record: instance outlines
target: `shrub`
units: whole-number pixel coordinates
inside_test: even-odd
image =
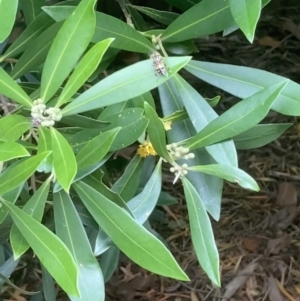
[[[283,114],[294,116],[300,116],[299,85],[280,76],[252,68],[193,60],[191,56],[197,49],[193,39],[221,32],[226,36],[239,28],[251,43],[261,11],[269,0],[204,0],[200,1],[166,0],[175,10],[158,10],[154,7],[143,7],[119,0],[126,22],[107,13],[95,11],[96,0],[63,1],[47,7],[44,0],[1,0],[0,5],[0,47],[1,51],[0,86],[2,114],[0,121],[0,137],[1,253],[2,275],[8,277],[13,272],[23,254],[31,247],[40,261],[44,281],[42,290],[46,297],[55,295],[53,278],[72,300],[104,300],[104,284],[114,272],[121,251],[140,266],[156,274],[181,280],[189,280],[169,250],[152,229],[148,219],[158,204],[165,204],[162,192],[162,164],[167,164],[175,182],[182,182],[188,210],[193,244],[200,265],[214,284],[220,286],[219,259],[209,216],[218,221],[220,215],[223,181],[229,181],[256,192],[259,188],[253,178],[238,168],[237,149],[257,148],[277,139],[291,124],[259,124],[271,109]],[[220,98],[206,99],[179,74],[182,68],[204,81],[242,99],[219,116],[213,108]],[[123,150],[137,142],[136,153],[113,186],[106,168],[114,153]],[[25,20],[26,28],[10,45],[7,38],[13,30],[17,11]],[[127,66],[118,66],[116,58],[123,51],[141,55],[140,60]],[[150,91],[158,88],[159,100],[154,100]],[[154,20],[158,28],[151,29],[150,20]],[[111,0],[106,5],[115,5]]]

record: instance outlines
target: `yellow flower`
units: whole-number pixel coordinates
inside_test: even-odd
[[[157,154],[153,147],[151,142],[150,141],[146,141],[142,143],[144,144],[139,145],[139,147],[137,151],[137,154],[141,157],[146,157],[150,155],[153,156],[157,155]]]
[[[171,130],[172,121],[167,121],[165,122],[164,123],[164,127],[165,131],[167,131]]]

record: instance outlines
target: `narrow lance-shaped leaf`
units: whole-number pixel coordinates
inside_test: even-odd
[[[132,260],[144,268],[152,272],[164,276],[182,280],[188,280],[187,275],[182,271],[173,257],[166,247],[128,214],[121,208],[113,203],[98,192],[82,182],[78,182],[73,185],[77,193],[86,207],[99,225],[120,249],[123,252]]]
[[[2,43],[9,35],[13,27],[15,21],[17,10],[18,4],[18,0],[3,0],[1,1],[0,2],[0,29],[1,27],[0,34],[0,43]]]
[[[138,187],[144,161],[145,160],[138,155],[136,155],[130,162],[127,166],[124,173],[122,175],[115,183],[112,188],[112,192],[113,191],[119,194],[125,202],[129,201],[135,194]]]
[[[73,294],[79,296],[77,285],[78,273],[73,257],[65,245],[50,230],[34,219],[17,207],[2,199],[2,205],[8,209],[15,224],[22,233],[22,234],[30,245],[36,255],[61,287],[69,294]]]
[[[3,59],[9,57],[13,57],[23,52],[37,37],[54,23],[54,21],[45,13],[41,13],[30,25],[26,27],[26,28],[17,38],[6,51],[2,57],[1,58]]]
[[[77,172],[77,165],[75,156],[71,147],[67,141],[57,130],[52,127],[50,130],[51,132],[52,147],[53,155],[53,164],[55,175],[59,183],[63,188],[64,190],[69,191],[70,186]]]
[[[162,160],[160,159],[156,166],[156,167],[151,176],[149,180],[143,189],[141,193],[140,193],[128,202],[128,206],[132,213],[135,217],[139,224],[143,224],[147,220],[154,209],[157,203],[158,199],[160,195],[162,182],[162,173],[161,168]]]
[[[11,168],[2,174],[1,173],[0,180],[0,195],[1,195],[13,189],[29,178],[36,170],[39,165],[50,153],[51,152],[44,152],[42,153],[37,155],[30,158]]]
[[[36,70],[39,66],[43,64],[54,38],[61,27],[63,23],[54,23],[40,35],[36,38],[32,44],[28,47],[18,60],[14,67],[14,68],[10,74],[15,79],[17,79],[28,72]],[[30,96],[34,99],[40,96],[40,89],[38,89],[38,95],[36,91]]]
[[[49,129],[45,127],[39,127],[38,132],[38,153],[40,153],[46,151],[52,151],[52,143],[51,134]],[[42,162],[38,168],[38,171],[41,172],[49,173],[52,171],[53,167],[53,155],[51,154]]]
[[[165,25],[170,25],[177,17],[178,19],[179,14],[171,12],[165,11],[161,11],[148,7],[138,6],[134,5],[130,5],[130,7],[132,7],[148,16],[154,20]]]
[[[1,195],[2,198],[13,204],[17,201],[24,187],[25,182],[22,182],[20,185],[13,189]],[[0,209],[0,224],[4,223],[5,220],[8,214],[8,211],[3,205]],[[9,226],[8,231],[8,233],[11,227],[12,226]]]
[[[30,119],[20,115],[5,115],[7,116],[1,118],[0,121],[0,140],[10,142],[14,142],[18,140],[22,135],[23,134],[32,127],[32,123]]]
[[[196,189],[204,203],[206,209],[216,221],[220,218],[222,192],[223,184],[223,180],[220,178],[204,174],[199,174],[190,172],[186,176]],[[163,112],[165,116],[167,116],[175,112],[183,109],[183,104],[177,88],[172,78],[171,80],[160,86],[159,90]],[[172,130],[167,132],[169,143],[174,143],[185,140],[195,135],[196,132],[190,120],[186,119],[186,120],[179,122],[172,123]],[[188,161],[189,166],[195,165],[216,163],[215,162],[205,149],[204,148],[193,151],[195,158]],[[187,163],[184,159],[179,164]],[[209,187],[214,187],[214,189],[210,189]]]
[[[73,12],[64,23],[54,40],[49,51],[43,70],[41,82],[41,98],[46,102],[52,97],[69,74],[74,66],[89,44],[94,33],[96,19],[95,18],[94,6],[96,0],[82,0]]]
[[[103,13],[97,11],[96,16],[96,24],[95,33],[92,42],[96,43],[97,42],[107,38],[115,38],[114,42],[112,43],[112,47],[124,50],[145,53],[149,54],[155,51],[155,46],[146,38],[136,30],[129,25],[122,21],[118,19]]]
[[[0,143],[0,161],[4,162],[12,159],[17,158],[28,156],[30,155],[24,146],[21,145],[17,143],[7,142],[3,142],[5,143]]]
[[[218,117],[217,113],[213,110],[204,98],[188,83],[179,75],[177,73],[174,78],[175,83],[184,105],[187,111],[194,128],[198,132],[200,131],[213,120]],[[233,141],[229,140],[216,144],[205,147],[209,154],[213,157],[215,161],[221,164],[229,164],[234,166],[238,166],[236,149]]]
[[[0,93],[15,101],[20,104],[25,106],[29,108],[31,108],[32,104],[32,102],[30,98],[25,92],[8,74],[0,67]]]
[[[23,211],[35,219],[40,222],[42,219],[44,211],[44,207],[49,193],[50,185],[51,178],[49,177],[43,184],[34,194],[23,207]],[[30,247],[30,246],[22,234],[22,232],[13,224],[10,234],[10,241],[14,254],[14,258],[20,258]]]
[[[149,119],[149,123],[147,129],[147,131],[149,135],[150,140],[155,150],[159,156],[163,158],[169,162],[173,161],[167,149],[166,144],[166,132],[162,121],[158,116],[155,110],[146,102],[144,103],[145,113],[146,117]]]
[[[46,301],[55,301],[57,300],[56,297],[57,294],[55,284],[53,279],[49,273],[43,265],[41,264],[42,275],[43,293],[45,300]]]
[[[212,175],[220,177],[226,180],[237,184],[244,188],[249,189],[256,191],[260,190],[258,185],[254,179],[242,170],[236,167],[228,165],[214,164],[209,164],[211,165],[192,166],[188,168],[189,170],[201,172]]]
[[[79,300],[97,300],[101,301],[104,300],[104,285],[102,273],[99,264],[92,251],[84,228],[73,203],[69,195],[65,191],[61,191],[58,193],[54,194],[54,199],[53,201],[54,209],[55,227],[57,236],[64,242],[74,257],[79,272],[78,279],[78,287],[80,294],[80,298],[69,294],[69,296],[72,301]]]
[[[95,70],[100,62],[103,56],[110,45],[113,41],[113,39],[107,39],[100,42],[93,46],[83,57],[71,75],[64,88],[56,104],[56,107],[60,107],[63,104],[70,100],[70,99],[85,82]]]
[[[63,109],[61,113],[65,116],[71,115],[107,106],[130,99],[145,93],[153,89],[169,79],[171,77],[179,70],[188,63],[191,57],[169,57],[167,60],[167,64],[170,71],[168,76],[156,76],[152,60],[146,60],[127,67],[107,77],[82,94]]]
[[[260,124],[239,135],[235,136],[233,139],[237,149],[249,149],[258,148],[263,146],[275,140],[281,136],[286,130],[292,126],[291,122],[284,124]]]
[[[230,8],[233,17],[235,21],[239,27],[243,32],[251,44],[253,42],[256,26],[259,19],[262,7],[262,0],[229,0]]]
[[[41,11],[41,7],[45,4],[45,0],[20,0],[21,5],[22,9],[26,22],[27,25],[31,24],[37,17]]]
[[[287,80],[286,78],[266,71],[242,66],[238,66],[226,64],[222,64],[191,60],[185,67],[185,69],[197,77],[208,83],[217,87],[233,95],[243,99],[251,96],[259,91],[272,85]],[[293,81],[289,80],[288,84],[272,105],[272,109],[284,115],[296,116],[300,116],[300,98],[297,96],[300,95],[300,85]]]
[[[161,38],[163,42],[177,42],[192,39],[197,37],[210,35],[221,31],[225,29],[230,27],[235,24],[230,12],[228,0],[218,1],[220,0],[204,0],[199,3],[195,5],[181,15],[173,22],[169,26],[163,33]]]
[[[115,129],[105,132],[97,136],[88,142],[79,152],[76,157],[78,168],[78,170],[86,168],[91,166],[101,161],[108,152],[116,136],[121,128],[115,128]]]
[[[200,197],[198,193],[192,184],[185,178],[183,178],[183,182],[184,192],[186,199],[188,210],[193,245],[199,262],[202,268],[215,285],[220,286],[220,277],[219,256],[215,241],[213,232],[210,220]]]
[[[259,123],[268,113],[272,104],[287,84],[287,80],[273,85],[236,104],[208,125],[187,142],[187,147],[193,149],[209,145],[235,136],[245,131]]]

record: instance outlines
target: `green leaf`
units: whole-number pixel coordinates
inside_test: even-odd
[[[55,5],[47,6],[42,7],[43,11],[47,13],[51,18],[57,22],[60,22],[66,20],[74,11],[79,3],[80,2],[76,0],[74,1],[65,1],[56,3]]]
[[[103,172],[98,170],[99,171],[96,171],[92,174],[84,178],[83,181],[85,183],[103,195],[108,199],[113,202],[120,207],[123,208],[128,211],[129,214],[131,214],[130,210],[129,210],[127,205],[124,200],[120,197],[120,195],[114,192],[110,189],[102,182],[102,178],[104,174]],[[100,172],[100,177],[99,175]]]
[[[59,122],[67,125],[69,125],[67,126],[82,128],[99,129],[105,127],[109,124],[109,122],[105,122],[93,119],[85,116],[79,115],[73,115],[69,116],[63,117],[63,119]]]
[[[2,43],[9,35],[10,34],[14,24],[16,16],[18,4],[18,0],[3,0],[1,1],[0,2],[0,29],[1,27],[0,36],[0,43]]]
[[[266,71],[247,67],[213,63],[197,61],[190,61],[190,63],[184,68],[197,77],[208,83],[217,87],[231,94],[240,98],[246,98],[269,86],[286,80],[286,78],[271,73]],[[300,100],[298,96],[300,93],[300,85],[290,80],[285,88],[272,105],[272,109],[284,115],[296,116],[300,116]]]
[[[3,142],[5,143],[0,143],[0,161],[4,162],[12,159],[17,158],[28,156],[30,156],[30,155],[26,149],[26,148],[21,145],[17,143],[9,142]]]
[[[41,11],[41,5],[42,7],[45,3],[45,0],[20,0],[21,7],[24,15],[25,19],[27,25],[31,24],[38,16]]]
[[[56,107],[60,107],[63,104],[69,101],[72,96],[76,93],[78,89],[82,86],[95,70],[100,62],[104,54],[110,45],[113,41],[113,39],[107,39],[100,42],[93,46],[83,57],[71,75],[64,88],[56,104]]]
[[[199,132],[213,120],[217,118],[218,116],[203,97],[190,85],[179,75],[175,75],[174,80],[176,84],[177,88],[190,119],[196,131]],[[232,140],[227,141],[212,145],[206,147],[207,152],[213,157],[215,161],[221,164],[227,164],[232,165],[238,167],[236,148]]]
[[[30,245],[36,255],[49,272],[61,287],[65,291],[69,294],[79,296],[77,285],[78,273],[74,260],[70,252],[62,242],[47,228],[14,205],[2,200],[2,205],[8,209],[15,224],[22,233],[22,234]]]
[[[82,94],[63,109],[61,113],[65,116],[71,115],[103,107],[124,101],[145,93],[158,86],[167,80],[185,65],[187,64],[191,57],[169,57],[167,60],[167,65],[170,69],[169,76],[159,77],[156,76],[152,60],[145,60],[125,68],[107,77]]]
[[[185,11],[192,7],[193,5],[197,4],[197,3],[202,0],[166,0],[164,1],[170,4],[170,5],[175,7],[181,10],[181,11]]]
[[[116,181],[111,190],[119,194],[125,202],[129,201],[135,194],[137,189],[139,185],[140,178],[144,161],[145,160],[140,157],[141,156],[135,155],[135,157],[130,161],[121,177]]]
[[[94,33],[96,19],[95,18],[94,5],[96,0],[82,0],[75,10],[64,23],[55,38],[48,53],[43,70],[41,81],[41,98],[46,102],[54,95],[73,68],[80,57],[86,49]]]
[[[51,133],[49,129],[44,127],[39,127],[38,130],[38,138],[39,136],[38,143],[38,154],[43,152],[46,151],[52,151]],[[37,170],[40,172],[50,173],[52,171],[53,165],[53,155],[51,154],[44,160],[38,168]]]
[[[35,171],[39,165],[50,153],[51,152],[46,152],[33,156],[30,158],[9,169],[2,174],[1,173],[0,180],[0,195],[1,195],[13,189],[18,186],[30,177]]]
[[[146,184],[141,193],[140,193],[128,202],[128,206],[138,223],[142,225],[147,220],[154,209],[158,201],[160,195],[162,183],[162,169],[161,171],[162,160],[159,160],[154,171],[153,172],[149,180]]]
[[[259,123],[267,114],[276,98],[285,87],[288,81],[278,83],[271,86],[236,104],[208,125],[187,142],[187,147],[193,149],[209,145],[235,136],[249,129]]]
[[[2,198],[13,204],[17,201],[24,187],[24,182],[15,188],[1,195]],[[0,224],[6,223],[5,222],[5,220],[8,214],[8,210],[4,207],[2,206],[0,209]],[[10,226],[8,229],[8,234],[10,230]],[[1,232],[0,236],[2,236],[2,234]],[[10,168],[12,168],[11,166]],[[7,240],[6,238],[5,240]]]
[[[146,117],[149,119],[149,123],[147,129],[147,131],[149,135],[150,140],[157,154],[164,159],[169,162],[173,162],[173,160],[170,155],[167,149],[166,144],[166,139],[164,126],[162,121],[158,116],[155,110],[146,102],[144,104]]]
[[[143,13],[154,20],[160,23],[166,25],[170,25],[177,17],[178,19],[179,14],[171,12],[165,11],[160,11],[149,7],[137,6],[133,5],[129,5],[129,7],[132,7],[137,10]]]
[[[228,0],[218,1],[220,0],[203,0],[179,16],[163,33],[161,37],[163,42],[176,42],[183,41],[195,38],[202,36],[206,36],[222,31],[227,28],[235,24],[230,12]]]
[[[22,135],[32,127],[32,122],[27,118],[23,116],[19,115],[6,115],[6,116],[0,119],[0,140],[10,142],[14,142],[18,140]]]
[[[199,53],[199,51],[197,47],[194,43],[193,40],[186,40],[188,41],[184,41],[173,43],[165,43],[164,46],[165,50],[170,53],[177,55],[189,55],[193,53]]]
[[[53,127],[50,129],[51,133],[52,146],[53,156],[53,165],[55,174],[60,185],[68,192],[71,184],[74,179],[77,172],[77,165],[75,156],[71,147],[64,137],[55,129]]]
[[[0,67],[0,93],[22,105],[27,106],[25,107],[31,108],[32,106],[32,102],[30,98],[25,92],[8,74]]]
[[[68,194],[61,190],[59,193],[54,194],[54,198],[53,203],[54,209],[55,227],[57,236],[64,242],[72,254],[74,258],[79,272],[78,277],[78,287],[80,295],[80,298],[70,295],[69,296],[72,301],[77,300],[97,300],[101,301],[104,300],[104,283],[102,273],[99,264],[92,251],[84,228],[78,214],[72,201]]]
[[[166,247],[162,243],[146,230],[143,226],[138,224],[134,219],[119,207],[110,201],[102,195],[87,185],[82,182],[78,182],[73,185],[77,193],[91,214],[99,225],[107,234],[124,254],[142,267],[152,272],[163,276],[170,277],[181,280],[188,280],[187,275],[182,271],[173,257]]]
[[[233,17],[235,21],[239,27],[245,35],[249,42],[252,43],[254,39],[255,31],[257,23],[259,19],[262,7],[262,0],[229,0],[230,8]]]
[[[28,72],[35,70],[39,66],[44,63],[46,57],[51,45],[54,38],[61,27],[63,23],[56,23],[52,25],[34,40],[18,60],[18,61],[15,65],[13,71],[12,69],[11,75],[15,80]]]
[[[144,117],[144,110],[137,108],[131,108],[123,111],[122,112],[108,117],[106,120],[111,121],[111,125],[105,128],[105,131],[119,127],[121,127],[121,129],[118,133],[112,144],[110,151],[116,151],[124,148],[132,144],[139,139],[146,129],[149,120]]]
[[[46,203],[50,187],[51,178],[48,178],[38,190],[34,194],[23,207],[23,211],[36,220],[40,222],[43,216],[45,204]],[[22,234],[22,232],[13,224],[10,234],[10,241],[14,254],[14,258],[20,258],[30,247],[30,246]]]
[[[103,273],[104,281],[105,282],[107,282],[111,277],[117,268],[118,266],[120,254],[120,250],[117,247],[113,246],[112,246],[102,254],[100,264]]]
[[[42,277],[43,293],[45,300],[46,301],[56,301],[56,294],[57,296],[55,284],[52,277],[42,264],[41,263]]]
[[[198,193],[192,184],[185,178],[182,179],[187,205],[190,223],[191,233],[193,245],[199,262],[202,268],[215,285],[220,286],[220,277],[219,256],[215,241],[213,232],[210,220],[200,197]]]
[[[260,124],[239,135],[238,135],[233,138],[237,149],[253,149],[261,147],[275,140],[281,136],[286,130],[293,125],[290,123],[283,123],[281,124]]]
[[[201,172],[212,175],[220,177],[226,180],[237,184],[244,188],[256,191],[260,190],[258,185],[254,179],[246,173],[240,169],[236,167],[228,165],[212,164],[211,165],[193,166],[192,166],[187,169],[194,171]]]
[[[3,59],[10,57],[14,57],[18,55],[28,48],[29,46],[32,47],[34,46],[34,42],[36,38],[53,24],[54,22],[47,14],[42,12],[42,13],[38,15],[36,19],[28,26],[26,28],[17,38],[6,51],[2,57],[1,56],[0,60]]]
[[[129,25],[122,21],[118,19],[108,15],[100,12],[96,12],[96,24],[95,33],[92,42],[95,43],[108,38],[113,38],[115,39],[111,46],[114,48],[130,51],[149,54],[155,51],[155,46],[146,38],[136,30]]]
[[[220,216],[222,192],[223,186],[223,180],[220,178],[204,174],[188,173],[186,177],[194,186],[202,199],[206,209],[212,216],[215,220],[219,220]],[[175,112],[183,110],[183,104],[177,88],[173,80],[172,79],[159,87],[159,91],[162,109],[165,116],[167,116]],[[196,132],[190,120],[187,119],[183,121],[172,123],[172,130],[167,132],[168,140],[169,143],[174,143],[185,140],[195,135]],[[189,160],[189,166],[215,163],[204,147],[203,149],[194,150],[195,158]],[[187,163],[182,160],[180,164]],[[210,189],[210,187],[214,187],[214,189]]]
[[[90,167],[95,164],[102,160],[109,150],[117,134],[121,128],[119,127],[103,133],[97,136],[88,142],[79,152],[76,157],[77,162],[78,170]]]

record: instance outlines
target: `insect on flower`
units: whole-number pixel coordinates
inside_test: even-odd
[[[155,52],[151,54],[150,58],[152,59],[154,68],[155,69],[155,73],[156,75],[160,75],[167,76],[168,74],[166,66],[163,58],[160,54],[159,52]]]

